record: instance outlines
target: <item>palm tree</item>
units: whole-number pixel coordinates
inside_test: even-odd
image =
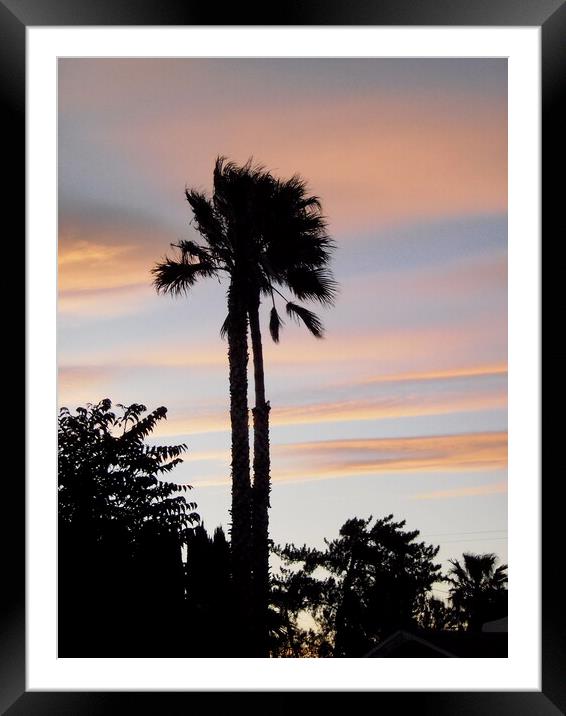
[[[175,296],[185,295],[197,280],[226,274],[230,278],[227,293],[228,317],[222,329],[228,339],[229,380],[230,402],[232,495],[231,506],[231,550],[232,572],[235,599],[233,623],[244,654],[246,646],[245,630],[251,619],[251,494],[249,452],[249,431],[247,366],[248,362],[247,331],[247,318],[245,296],[244,253],[245,245],[225,195],[220,166],[218,162],[214,172],[214,195],[212,201],[199,191],[187,189],[185,195],[193,213],[196,228],[204,240],[204,246],[185,239],[172,246],[178,250],[175,257],[167,257],[153,268],[154,282],[157,291]]]
[[[257,647],[259,655],[268,656],[269,552],[268,519],[270,485],[269,419],[270,405],[265,396],[264,364],[259,312],[262,296],[271,303],[269,328],[272,339],[278,343],[283,322],[276,306],[276,297],[285,301],[287,316],[301,323],[316,337],[323,338],[323,325],[313,312],[285,297],[281,290],[286,290],[299,300],[313,300],[327,306],[332,304],[336,293],[336,285],[328,266],[334,244],[326,232],[326,225],[318,198],[308,194],[306,183],[297,175],[287,180],[279,180],[261,167],[253,167],[249,161],[242,168],[230,163],[223,165],[224,173],[247,186],[248,206],[253,207],[249,217],[248,229],[250,240],[248,259],[248,312],[254,369],[255,404],[253,410],[254,441],[252,507],[253,589]]]
[[[450,589],[450,601],[460,623],[465,625],[469,631],[480,631],[483,624],[491,619],[503,616],[506,612],[507,584],[507,565],[503,564],[496,568],[498,557],[492,553],[481,554],[463,553],[463,564],[456,560],[448,560],[451,565],[446,581],[453,586]]]
[[[249,576],[253,573],[252,605],[254,617],[253,642],[256,655],[267,656],[269,568],[268,514],[270,487],[269,423],[270,406],[265,396],[264,366],[259,311],[261,297],[268,297],[272,304],[269,327],[272,338],[277,343],[283,322],[276,308],[276,297],[285,299],[287,315],[304,324],[315,337],[323,337],[323,327],[317,316],[305,307],[285,298],[281,289],[287,289],[299,300],[316,300],[325,306],[333,302],[336,286],[328,267],[333,242],[327,234],[319,199],[308,195],[305,182],[297,175],[284,182],[250,161],[240,166],[219,157],[214,168],[214,192],[211,200],[199,192],[187,190],[186,195],[193,212],[197,229],[205,239],[206,247],[186,240],[175,245],[180,253],[175,259],[168,258],[154,269],[156,289],[174,294],[183,293],[200,277],[226,273],[229,277],[228,314],[220,333],[228,336],[232,429],[232,547],[235,564],[235,587],[245,601]],[[254,368],[255,404],[253,411],[254,439],[254,484],[250,491],[247,398],[247,329],[249,322]]]

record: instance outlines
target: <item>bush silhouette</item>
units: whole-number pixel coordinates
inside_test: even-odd
[[[145,441],[159,421],[166,417],[166,409],[161,407],[147,414],[143,404],[117,405],[118,412],[112,409],[111,401],[107,399],[77,409],[74,415],[66,408],[60,409],[58,430],[59,560],[59,656],[172,656],[184,653],[186,645],[173,617],[185,606],[185,577],[182,551],[198,518],[194,503],[187,501],[184,494],[190,486],[167,482],[169,475],[180,462],[186,445],[163,446],[147,445]]]

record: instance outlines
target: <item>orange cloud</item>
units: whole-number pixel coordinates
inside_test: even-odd
[[[453,498],[473,496],[482,496],[496,494],[503,494],[507,493],[507,482],[499,482],[490,484],[475,486],[461,487],[443,490],[438,490],[412,495],[410,499],[423,500],[449,499]]]
[[[77,263],[90,265],[95,264],[100,265],[117,259],[122,255],[130,250],[134,247],[99,244],[83,240],[79,240],[65,247],[59,252],[58,261],[60,270],[68,265]]]
[[[507,396],[505,391],[496,391],[467,395],[455,394],[444,397],[413,395],[399,397],[395,396],[379,399],[346,401],[297,407],[293,406],[273,410],[273,424],[278,425],[301,424],[309,424],[323,422],[336,422],[360,420],[372,420],[390,418],[442,414],[465,411],[473,411],[506,407]]]
[[[59,234],[58,267],[58,310],[61,314],[81,317],[100,316],[114,316],[139,310],[144,302],[155,295],[152,283],[151,267],[166,253],[175,236],[158,227],[148,228],[140,225],[139,219],[132,220],[130,225],[123,219],[113,221],[112,216],[106,224],[104,218],[87,216],[82,219],[64,218],[61,222]]]
[[[103,367],[84,366],[68,366],[58,368],[58,389],[60,406],[64,405],[72,409],[75,405],[82,405],[93,400],[93,395],[105,390],[114,372],[112,369]]]
[[[109,317],[131,313],[139,310],[146,301],[153,297],[153,293],[147,283],[133,284],[104,289],[61,291],[58,297],[58,311],[60,315],[87,318],[92,316],[101,317]]]
[[[338,440],[295,444],[287,446],[281,446],[277,449],[294,458],[301,457],[315,458],[319,469],[325,474],[329,472],[340,474],[365,474],[369,472],[412,471],[438,471],[479,470],[503,468],[507,465],[507,432],[496,432],[418,437]]]
[[[210,146],[240,162],[253,155],[282,176],[292,175],[300,168],[317,194],[323,197],[325,207],[332,207],[330,218],[335,229],[383,225],[402,219],[507,211],[507,120],[505,108],[486,104],[464,114],[453,105],[405,101],[389,97],[345,99],[339,103],[297,103],[283,111],[269,106],[235,110],[228,116],[216,116],[213,123],[208,117],[192,117],[190,125],[182,118],[142,121],[125,131],[119,126],[110,137],[105,130],[101,140],[114,142],[147,172],[158,173],[173,191],[185,183],[209,186],[211,167]],[[198,145],[186,140],[189,126],[190,136],[199,138]]]
[[[424,371],[404,372],[371,376],[354,383],[350,381],[343,381],[325,385],[327,389],[369,387],[383,384],[412,383],[449,382],[453,380],[506,376],[508,371],[507,363],[496,363],[492,364]]]
[[[442,381],[457,378],[487,377],[507,374],[507,363],[495,364],[461,368],[447,369],[432,371],[411,372],[371,377],[363,384],[408,382],[417,382]]]
[[[301,425],[325,423],[374,420],[502,409],[507,408],[507,390],[502,386],[465,391],[460,388],[431,394],[397,392],[378,397],[317,402],[306,405],[272,405],[271,424],[275,426]],[[363,386],[434,381],[448,381],[461,378],[506,375],[506,364],[494,364],[432,371],[412,372],[375,376],[365,380],[327,385],[328,390],[336,387],[357,389]],[[194,406],[188,411],[191,415],[179,417],[171,415],[168,420],[157,427],[157,434],[164,436],[176,436],[230,430],[227,403],[205,406]],[[99,376],[105,376],[107,388],[108,382],[115,370],[108,365],[77,365],[60,367],[60,376],[80,376],[82,392],[88,398],[104,387]],[[210,354],[203,348],[184,357],[181,365],[204,366],[224,366],[227,359],[220,350]],[[59,386],[60,402],[77,400],[74,384],[64,379]],[[138,365],[143,367],[148,365],[147,360],[156,356],[147,355],[136,362],[122,362],[120,355],[115,357],[122,370]],[[166,365],[178,366],[174,356],[169,356],[172,362]]]
[[[300,425],[339,422],[378,420],[395,418],[450,414],[457,412],[471,412],[484,410],[503,409],[507,408],[507,393],[502,390],[498,391],[494,390],[469,394],[456,393],[445,396],[423,396],[419,395],[399,396],[390,396],[383,398],[312,404],[304,406],[295,406],[273,407],[271,414],[271,425],[276,426]],[[160,435],[172,436],[229,430],[229,419],[226,409],[197,414],[192,418],[172,418],[156,428]]]
[[[278,445],[273,445],[272,479],[276,482],[303,481],[344,478],[358,476],[397,473],[442,472],[468,472],[505,469],[507,465],[507,432],[487,432],[465,434],[413,437],[336,440]],[[506,491],[506,482],[501,482],[496,485],[462,487],[413,495],[411,499],[432,499],[500,493]],[[228,476],[229,452],[218,451],[210,454],[210,459],[224,461]],[[199,484],[204,485],[228,484],[228,477],[214,476]]]
[[[60,292],[67,292],[120,288],[142,283],[151,285],[150,267],[169,249],[169,244],[177,239],[176,235],[161,222],[137,209],[92,205],[86,204],[60,211],[58,231],[58,287]]]
[[[151,282],[150,270],[151,264],[147,255],[141,254],[137,246],[127,241],[128,237],[101,230],[91,239],[72,239],[60,236],[58,263],[58,285],[60,296],[72,298],[74,292],[114,288],[121,288],[144,283],[149,286]]]

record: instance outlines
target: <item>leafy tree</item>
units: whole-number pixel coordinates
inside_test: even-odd
[[[269,425],[270,406],[265,395],[264,365],[259,313],[261,298],[266,297],[271,301],[269,328],[273,340],[278,342],[282,320],[276,308],[276,296],[284,298],[288,316],[304,324],[315,337],[323,337],[323,327],[317,316],[305,307],[284,297],[279,288],[287,288],[298,300],[314,300],[324,305],[333,303],[336,286],[328,267],[333,243],[327,234],[319,200],[308,194],[305,182],[298,175],[283,181],[249,161],[241,167],[218,157],[214,172],[214,191],[211,199],[199,192],[187,189],[186,196],[194,215],[196,226],[206,245],[184,240],[175,245],[179,253],[175,258],[167,258],[153,269],[157,290],[177,294],[186,292],[198,278],[226,274],[229,278],[228,315],[220,331],[228,337],[229,354],[232,438],[232,544],[235,583],[243,606],[247,605],[248,581],[253,574],[253,612],[255,616],[256,654],[266,656],[267,644],[269,565],[268,515],[270,486]],[[249,322],[254,368],[255,404],[253,411],[254,439],[254,484],[250,493],[247,394],[247,328]]]
[[[147,445],[145,441],[159,421],[166,417],[166,409],[161,407],[145,415],[146,409],[142,404],[118,405],[114,411],[110,400],[77,408],[75,415],[65,407],[60,410],[58,422],[59,572],[60,655],[77,656],[139,656],[141,651],[176,647],[155,623],[148,628],[147,611],[181,608],[184,603],[184,586],[182,549],[198,517],[194,503],[187,501],[184,494],[190,486],[171,483],[167,478],[180,461],[186,445],[165,446]]]
[[[461,562],[457,559],[449,560],[451,566],[446,581],[451,585],[450,592],[450,599],[456,618],[461,626],[471,631],[480,631],[482,626],[485,622],[505,616],[507,612],[507,564],[497,566],[498,556],[492,553],[478,554],[464,553]]]
[[[362,656],[375,644],[399,628],[410,628],[416,625],[422,601],[434,582],[440,579],[440,565],[434,563],[439,548],[416,541],[419,531],[404,531],[405,521],[393,522],[393,514],[379,520],[354,518],[345,522],[335,540],[327,541],[324,551],[289,545],[277,550],[286,565],[299,565],[305,581],[301,590],[303,599],[302,605],[317,622],[319,635],[333,644],[333,656]],[[291,579],[291,583],[297,586],[301,582]],[[297,596],[290,602],[297,604]]]
[[[108,398],[98,403],[76,408],[76,416],[65,407],[60,409],[58,425],[59,513],[62,521],[69,524],[87,525],[94,539],[103,538],[107,522],[118,522],[124,526],[124,532],[133,547],[144,531],[176,534],[181,544],[186,539],[189,527],[198,520],[198,515],[191,511],[197,506],[188,502],[178,491],[186,492],[191,487],[166,481],[166,477],[182,460],[180,456],[186,449],[186,445],[160,446],[146,446],[145,441],[159,421],[166,417],[167,409],[162,406],[143,417],[146,407],[140,404],[117,405],[122,415],[115,414]]]
[[[417,623],[420,628],[428,630],[439,630],[454,629],[457,625],[454,613],[450,606],[440,599],[427,595],[423,600],[417,616]]]
[[[313,621],[312,615],[317,614],[320,621],[326,622],[321,615],[324,611],[323,603],[324,584],[305,570],[281,565],[271,580],[271,588],[272,620],[276,625],[271,634],[270,650],[273,656],[282,657],[327,657],[332,656],[333,645],[328,633],[329,629],[324,630]],[[288,563],[292,561],[285,558]]]

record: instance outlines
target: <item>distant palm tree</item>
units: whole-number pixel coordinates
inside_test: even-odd
[[[178,243],[179,257],[166,260],[153,269],[157,289],[174,294],[183,293],[200,277],[226,273],[229,277],[228,314],[221,330],[228,338],[229,349],[232,432],[232,546],[235,563],[235,585],[245,599],[250,571],[253,576],[254,650],[257,655],[266,656],[267,638],[269,571],[268,513],[270,488],[269,425],[269,404],[266,400],[262,343],[259,315],[260,297],[267,296],[272,304],[269,327],[272,338],[277,343],[283,322],[276,308],[276,296],[285,299],[287,316],[303,323],[314,336],[323,337],[323,327],[317,316],[305,307],[286,299],[280,289],[287,289],[299,300],[314,300],[327,305],[333,302],[336,286],[328,268],[333,242],[327,234],[319,200],[307,193],[305,182],[297,176],[283,182],[250,161],[241,166],[218,157],[214,171],[214,192],[211,200],[193,189],[185,192],[195,218],[196,227],[206,241],[207,247],[186,240]],[[254,361],[255,406],[253,410],[254,438],[254,485],[250,493],[247,398],[247,328],[248,320]]]
[[[463,563],[457,560],[448,560],[451,565],[446,581],[452,585],[450,589],[450,602],[461,624],[465,624],[469,631],[480,631],[483,623],[492,619],[504,616],[506,612],[507,584],[507,565],[503,564],[496,568],[498,558],[494,553],[479,554],[463,553]]]

